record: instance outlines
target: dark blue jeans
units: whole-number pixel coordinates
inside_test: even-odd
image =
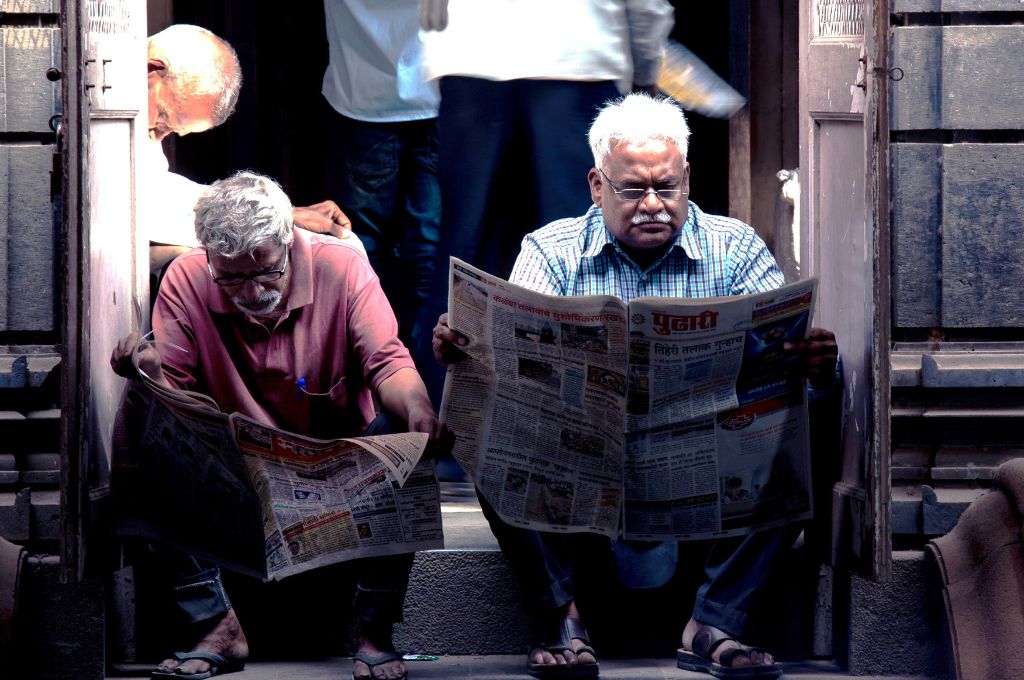
[[[740,538],[715,540],[704,566],[706,581],[697,591],[693,612],[695,619],[741,636],[749,633],[750,613],[755,612],[766,593],[766,586],[781,553],[793,543],[800,531],[800,526],[789,525],[783,528],[757,531]],[[566,534],[543,532],[513,527],[503,522],[483,497],[479,496],[482,508],[502,551],[509,560],[522,587],[525,610],[537,619],[545,620],[545,613],[565,605],[575,599],[575,572],[577,568],[591,569],[595,565],[609,562],[611,550],[609,539],[589,534]],[[685,554],[685,544],[681,544],[680,552]]]
[[[424,317],[418,323],[418,311],[429,299],[440,239],[441,199],[438,181],[438,142],[437,119],[387,123],[373,123],[354,120],[338,114],[333,120],[330,136],[328,187],[329,194],[352,221],[353,229],[361,240],[399,322],[399,336],[411,352],[418,367],[434,362],[430,344],[434,322]]]
[[[436,268],[434,293],[423,311],[423,323],[432,327],[447,306],[449,254],[507,280],[520,249],[523,236],[553,220],[582,215],[592,205],[587,175],[594,162],[587,141],[587,133],[600,105],[620,94],[611,81],[574,81],[531,79],[500,81],[448,75],[440,82],[441,102],[438,121],[441,145],[439,167],[442,205],[441,240],[443,245]],[[420,367],[432,399],[438,405],[445,372],[434,365],[428,370]]]
[[[356,590],[353,603],[353,613],[361,624],[387,626],[402,620],[402,608],[414,557],[414,552],[394,555],[359,559],[342,564],[340,571],[355,580]],[[219,566],[176,550],[159,548],[163,571],[174,584],[174,603],[184,623],[197,623],[219,619],[232,607],[224,586]],[[385,414],[377,416],[362,435],[368,436],[407,431],[408,427]]]

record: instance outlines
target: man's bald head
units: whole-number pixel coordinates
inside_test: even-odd
[[[162,139],[173,132],[182,135],[206,130],[222,123],[231,115],[238,100],[242,79],[240,63],[234,49],[225,41],[206,29],[194,25],[176,24],[148,38],[149,134],[153,139]]]

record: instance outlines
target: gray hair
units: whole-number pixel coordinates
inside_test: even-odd
[[[679,150],[684,162],[687,158],[689,130],[683,111],[670,98],[664,97],[655,98],[645,93],[637,92],[607,102],[600,110],[590,128],[588,139],[596,167],[602,168],[614,146],[622,142],[637,144],[652,139],[661,139],[674,145]]]
[[[280,186],[271,178],[248,171],[241,171],[230,177],[211,184],[198,200],[195,207],[195,226],[197,238],[207,251],[231,259],[243,254],[252,255],[259,247],[268,242],[288,246],[293,242],[292,204]]]
[[[242,72],[238,57],[231,45],[205,28],[187,24],[175,24],[149,37],[148,48],[151,55],[159,56],[167,65],[165,80],[175,98],[187,98],[211,95],[215,97],[212,122],[214,126],[222,124],[233,112],[238,99],[242,83]]]

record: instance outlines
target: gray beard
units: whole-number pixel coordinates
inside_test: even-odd
[[[275,310],[280,303],[282,297],[280,291],[274,290],[266,290],[254,301],[247,304],[241,304],[237,298],[231,297],[232,301],[238,309],[244,313],[256,316],[266,316]]]

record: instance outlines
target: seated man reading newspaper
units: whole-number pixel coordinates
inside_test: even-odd
[[[406,348],[398,341],[396,320],[364,253],[344,241],[295,228],[290,200],[273,180],[247,171],[212,184],[195,205],[196,234],[202,246],[176,259],[169,268],[156,300],[153,322],[156,343],[143,345],[136,358],[139,369],[161,385],[210,395],[225,413],[236,412],[277,428],[322,439],[360,435],[386,415],[405,424],[409,431],[427,433],[432,444],[446,439],[446,428],[440,423]],[[225,593],[217,567],[190,559],[193,573],[183,573],[175,589],[177,606],[191,622],[195,643],[191,653],[161,662],[153,677],[199,678],[240,668],[249,651],[245,635]],[[413,557],[412,553],[353,560],[358,585],[354,603],[358,638],[353,675],[357,678],[405,678],[406,669],[391,643],[392,624],[399,620]],[[132,377],[132,353],[140,342],[137,333],[122,340],[111,356],[112,367],[121,375]],[[386,412],[375,418],[374,396]]]
[[[642,296],[701,298],[764,292],[779,288],[785,281],[768,249],[752,228],[734,219],[707,214],[688,199],[690,165],[686,160],[689,131],[683,113],[672,101],[635,93],[603,106],[588,134],[595,164],[588,176],[594,206],[582,217],[559,220],[525,236],[510,282],[538,292],[557,296],[612,295],[626,302]],[[794,540],[799,529],[790,527],[754,531],[739,539],[720,540],[711,551],[705,567],[707,580],[697,592],[694,610],[683,631],[678,660],[680,667],[725,677],[768,678],[782,674],[771,653],[740,642],[749,635],[752,610],[765,591],[771,564]],[[510,526],[481,495],[481,504],[501,547],[517,571],[536,627],[529,656],[529,672],[536,677],[592,677],[598,675],[598,664],[575,602],[573,565],[587,564],[582,538],[593,544],[594,535],[537,531]],[[807,339],[786,342],[785,350],[813,386],[831,386],[836,379],[838,351],[833,332],[812,328]],[[621,572],[637,583],[637,572],[665,572],[663,561],[674,562],[676,543],[636,551],[617,541]],[[469,339],[449,328],[447,314],[441,316],[434,332],[434,352],[443,365],[462,360]]]

